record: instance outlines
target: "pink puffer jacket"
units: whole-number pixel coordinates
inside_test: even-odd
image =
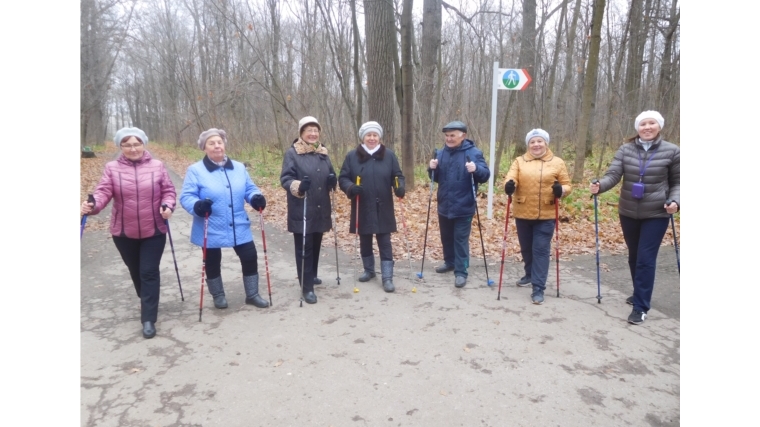
[[[91,215],[97,214],[114,198],[110,227],[111,235],[137,239],[153,237],[157,232],[164,234],[168,231],[160,212],[160,206],[164,203],[174,211],[176,201],[176,191],[162,162],[153,159],[147,150],[142,158],[134,163],[121,154],[116,160],[107,163],[101,179],[93,193],[96,203]]]

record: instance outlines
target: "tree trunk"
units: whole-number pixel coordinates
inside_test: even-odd
[[[361,40],[357,21],[356,8],[356,0],[352,0],[350,1],[353,44],[353,61],[354,87],[356,99],[355,122],[357,129],[361,127],[363,114],[363,92],[362,75],[360,71],[360,53]]]
[[[601,27],[605,6],[605,0],[594,0],[593,9],[591,34],[590,39],[589,53],[584,80],[584,84],[581,111],[581,117],[576,142],[576,155],[572,180],[573,183],[580,183],[582,178],[585,164],[586,146],[586,138],[590,127],[592,111],[592,104],[594,97],[594,90],[596,86],[601,38]]]
[[[383,143],[393,150],[395,135],[395,119],[394,60],[392,52],[396,45],[396,34],[392,3],[384,0],[365,0],[365,23],[367,67],[368,93],[368,119],[378,122],[384,129]]]
[[[403,0],[403,7],[401,19],[401,43],[402,63],[403,107],[401,111],[401,124],[402,146],[403,153],[402,160],[402,169],[408,172],[405,174],[406,184],[410,189],[414,188],[415,183],[414,170],[414,126],[413,128],[414,106],[413,74],[412,53],[412,42],[414,30],[412,16],[413,0]]]
[[[518,68],[527,69],[528,73],[534,78],[535,63],[536,55],[535,45],[536,33],[536,0],[523,0],[523,13],[522,26],[521,45],[518,63]],[[534,90],[535,83],[533,83],[517,94],[518,104],[518,122],[515,127],[515,138],[516,142],[520,142],[520,135],[526,134],[533,126],[533,111],[535,107]],[[525,153],[526,149],[525,144],[515,143],[515,157]]]
[[[441,49],[442,5],[441,0],[423,0],[423,9],[421,63],[421,76],[418,94],[420,123],[419,133],[422,141],[421,153],[431,153],[437,142],[437,126],[435,114],[434,100],[441,90],[441,86],[436,84],[436,72],[441,73],[437,66]],[[425,159],[430,155],[426,154],[421,158]]]

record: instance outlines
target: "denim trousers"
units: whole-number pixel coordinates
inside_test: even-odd
[[[531,283],[534,288],[537,287],[544,291],[546,287],[546,283],[550,261],[551,243],[555,227],[555,219],[541,220],[529,220],[517,218],[515,222],[522,256],[523,258],[525,275],[531,279]]]
[[[661,244],[669,223],[669,218],[635,219],[620,215],[620,221],[623,234],[629,253],[628,261],[633,284],[633,305],[636,310],[646,312],[650,309],[651,299],[654,286],[657,256]]]
[[[448,265],[454,265],[454,276],[461,276],[466,278],[468,275],[467,269],[469,265],[469,241],[472,225],[472,216],[455,218],[449,218],[439,215],[439,224],[444,257],[444,262]]]
[[[141,239],[135,239],[117,236],[113,236],[114,243],[129,271],[137,295],[141,300],[141,323],[149,321],[156,323],[160,293],[160,273],[159,268],[166,241],[166,234],[159,233],[149,238]]]

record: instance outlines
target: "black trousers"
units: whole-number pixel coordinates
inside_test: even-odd
[[[393,257],[390,233],[381,233],[375,235],[378,246],[381,261],[392,261]],[[360,234],[360,252],[362,257],[368,257],[373,256],[372,240],[373,234]]]
[[[242,267],[243,276],[251,276],[258,273],[257,260],[257,251],[254,242],[252,241],[247,243],[235,246],[233,248],[238,256]],[[209,279],[214,279],[221,276],[221,263],[222,253],[221,248],[207,248],[206,253],[206,274]]]
[[[129,271],[137,295],[141,300],[141,323],[149,321],[156,323],[160,293],[160,275],[159,268],[166,241],[166,235],[159,233],[149,238],[141,239],[133,239],[125,237],[113,236],[114,243]]]
[[[314,279],[317,275],[320,251],[323,233],[311,233],[305,235],[305,249],[303,257],[304,271],[302,277],[302,250],[304,250],[304,235],[295,233],[294,234],[295,251],[298,277],[300,282],[303,276],[303,292],[313,292]]]

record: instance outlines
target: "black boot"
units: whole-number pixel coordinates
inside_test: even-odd
[[[303,293],[304,301],[310,304],[314,304],[317,303],[317,298],[314,292],[312,291],[308,291]]]
[[[259,287],[259,276],[260,275],[256,274],[251,276],[243,276],[244,286],[246,297],[245,303],[253,305],[259,308],[267,308],[270,304],[260,296],[258,291]]]
[[[366,257],[362,257],[362,261],[364,269],[362,275],[357,279],[361,282],[366,282],[375,277],[376,275],[374,270],[375,264],[374,260],[374,256],[370,256]]]
[[[147,321],[143,323],[143,331],[142,331],[144,338],[148,339],[153,338],[156,334],[156,328],[155,330],[154,322],[148,321]]]
[[[209,292],[212,296],[214,301],[214,306],[218,309],[223,309],[228,307],[224,292],[222,279],[220,275],[218,278],[211,279],[207,279],[207,284]]]
[[[392,281],[394,264],[394,261],[390,260],[382,260],[381,263],[381,268],[382,282],[383,288],[386,292],[390,293],[395,291],[394,285]]]

